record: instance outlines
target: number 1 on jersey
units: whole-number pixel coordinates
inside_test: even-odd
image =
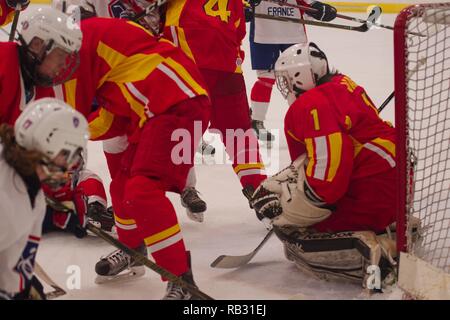
[[[318,131],[320,130],[320,126],[319,121],[318,112],[316,108],[315,108],[311,110],[310,113],[312,115],[314,123],[314,128],[317,132]]]
[[[228,2],[228,0],[208,0],[206,4],[204,5],[204,9],[207,15],[215,17],[219,17],[222,21],[227,23],[229,18],[231,14],[231,12],[227,10]]]

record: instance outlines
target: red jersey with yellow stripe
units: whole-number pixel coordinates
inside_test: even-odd
[[[201,68],[231,72],[242,72],[241,67],[244,58],[244,54],[240,47],[242,40],[245,35],[245,22],[243,5],[242,0],[172,0],[168,2],[165,25],[164,37],[171,40],[174,44],[178,46],[189,56],[194,59],[197,65]]]
[[[6,3],[6,0],[0,0],[0,26],[6,25],[12,21],[14,16],[14,9],[10,8]]]
[[[291,157],[294,161],[301,153],[307,152],[308,160],[306,171],[306,179],[314,191],[327,203],[334,203],[346,193],[350,180],[366,177],[390,170],[395,166],[395,129],[389,124],[379,118],[377,110],[363,88],[357,85],[349,78],[343,75],[335,75],[332,80],[302,94],[290,107],[285,118],[285,132]]]
[[[0,123],[6,123],[13,125],[20,113],[22,108],[25,106],[25,95],[23,83],[21,76],[20,64],[18,50],[18,44],[11,42],[0,42],[0,98],[1,96],[0,105]]]
[[[102,109],[101,118],[102,127],[97,126],[98,132],[92,132],[92,140],[105,136],[114,122],[114,117],[128,118],[129,122],[129,134],[137,128],[142,127],[149,118],[162,113],[179,102],[200,95],[207,95],[199,72],[194,63],[183,52],[168,41],[163,39],[159,40],[142,27],[130,21],[110,18],[91,18],[81,21],[81,29],[83,33],[83,40],[80,52],[80,64],[72,79],[61,86],[54,88],[54,94],[68,103],[87,116],[92,112],[92,104],[95,98]]]

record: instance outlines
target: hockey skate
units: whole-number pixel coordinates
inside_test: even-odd
[[[104,284],[102,283],[121,281],[129,280],[145,275],[145,267],[141,264],[134,261],[132,257],[120,250],[115,250],[115,251],[106,256],[101,258],[102,259],[95,264],[95,271],[97,274],[95,281],[96,284]],[[147,251],[146,246],[142,244],[141,246],[135,249],[137,251],[147,257]]]
[[[169,281],[167,285],[166,293],[162,300],[196,300],[194,296],[187,290],[178,284],[173,282]],[[187,251],[188,259],[189,270],[180,276],[184,281],[197,288],[197,286],[194,281],[191,266],[191,262],[190,253],[191,252]]]
[[[199,192],[193,187],[188,187],[183,190],[181,197],[181,204],[186,210],[188,217],[193,221],[201,223],[204,219],[204,212],[206,211],[207,207],[206,203],[199,196]]]
[[[275,136],[269,131],[265,128],[264,123],[263,121],[257,120],[252,120],[252,127],[254,130],[257,136],[258,140],[259,140],[267,144],[268,147],[270,147],[272,142],[275,140]]]
[[[112,207],[107,208],[107,209],[97,202],[93,203],[89,205],[88,213],[86,215],[88,223],[89,222],[96,227],[104,231],[114,237],[118,237],[116,232],[114,216]],[[88,234],[95,236],[93,233],[88,230]]]

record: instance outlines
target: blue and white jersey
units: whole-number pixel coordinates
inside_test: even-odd
[[[308,42],[304,25],[290,22],[285,22],[258,18],[254,18],[254,42],[258,43],[273,44],[288,44],[303,43]],[[297,18],[298,19],[303,18],[299,9],[291,7],[277,5],[277,4],[265,1],[262,1],[255,9],[255,13],[273,16],[293,18]],[[311,0],[306,0],[300,1],[292,0],[288,0],[287,3],[294,4],[300,4],[304,5],[314,2]]]

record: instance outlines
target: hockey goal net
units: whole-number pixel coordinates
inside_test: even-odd
[[[397,245],[401,254],[399,268],[399,286],[413,298],[437,298],[450,299],[450,106],[450,2],[410,6],[403,10],[397,17],[394,34],[395,68],[395,92],[396,108],[395,113],[397,133],[397,166],[399,174],[398,197]]]

